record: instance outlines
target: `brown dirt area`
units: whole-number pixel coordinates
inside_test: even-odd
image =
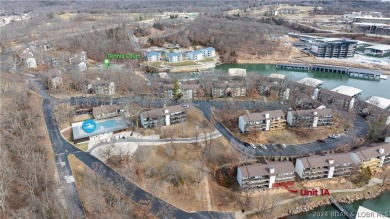
[[[69,155],[69,160],[73,174],[75,178],[76,186],[83,206],[86,214],[86,218],[126,218],[121,211],[127,207],[137,214],[141,214],[135,218],[155,218],[154,216],[142,214],[141,215],[142,207],[129,200],[120,193],[116,188],[117,188],[106,182],[98,176],[88,167],[73,155]]]
[[[252,132],[245,134],[241,133],[238,128],[238,116],[245,114],[245,111],[234,111],[218,110],[214,109],[213,112],[217,120],[221,122],[234,136],[243,141],[248,142],[262,144],[271,143],[298,144],[306,143],[315,141],[321,138],[327,138],[330,134],[340,133],[344,131],[345,118],[342,117],[336,114],[334,119],[335,123],[333,126],[329,126],[312,128],[295,128],[287,127],[283,130],[279,130],[264,132],[260,131],[256,132]]]
[[[239,162],[241,158],[241,154],[237,151],[223,138],[211,140],[211,144],[202,142],[198,144],[170,144],[152,147],[139,147],[128,163],[123,165],[114,167],[119,172],[133,181],[147,191],[187,211],[204,210],[208,209],[208,199],[205,189],[205,176],[209,184],[212,208],[220,208],[218,203],[225,203],[229,202],[229,206],[234,208],[238,205],[235,203],[230,203],[236,195],[234,190],[217,185],[213,176],[214,173],[218,167],[224,164],[234,162]],[[178,178],[179,182],[175,185],[173,178]],[[140,155],[143,154],[144,159],[140,162]],[[230,197],[228,201],[224,200],[226,196]]]

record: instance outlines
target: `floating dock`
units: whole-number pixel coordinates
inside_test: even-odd
[[[338,66],[326,65],[315,65],[293,64],[276,64],[276,68],[284,69],[303,70],[310,70],[314,71],[327,72],[343,74],[347,74],[351,77],[365,78],[367,79],[378,80],[382,79],[386,80],[387,76],[383,75],[382,72],[368,69],[352,68]]]
[[[343,208],[331,195],[329,198],[331,202],[331,204],[337,208],[341,213],[343,216],[349,219],[353,219],[355,218],[353,214],[351,213],[350,213]]]

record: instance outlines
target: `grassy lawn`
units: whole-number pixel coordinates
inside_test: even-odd
[[[150,66],[155,67],[160,67],[162,63],[163,62],[152,62],[147,64]]]
[[[84,151],[87,151],[88,149],[88,143],[89,142],[85,143],[76,144],[76,147]]]
[[[172,66],[183,66],[192,65],[196,65],[197,63],[193,61],[187,60],[188,61],[184,61],[175,63],[168,63],[165,65]]]
[[[198,61],[201,62],[210,62],[214,61],[214,58],[210,57],[209,57],[207,58],[206,58],[202,60]]]

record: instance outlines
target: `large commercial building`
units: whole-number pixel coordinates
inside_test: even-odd
[[[302,110],[288,111],[287,116],[287,122],[289,126],[294,127],[312,127],[325,126],[332,125],[333,123],[333,114],[331,109],[312,109],[310,110]]]
[[[344,176],[350,176],[351,172],[353,161],[347,152],[340,154],[330,154],[323,156],[318,155],[307,157],[301,158],[296,160],[295,171],[300,177],[302,179],[306,180],[323,179]]]
[[[347,58],[352,57],[354,56],[357,43],[356,41],[342,40],[337,40],[333,41],[330,41],[321,43],[317,43],[311,46],[311,51],[315,56],[323,58]]]
[[[246,165],[238,167],[237,174],[237,180],[241,188],[273,188],[274,185],[279,183],[294,182],[295,180],[294,168],[293,163],[288,161],[283,162],[271,162],[267,164],[261,164],[259,163],[250,165]]]
[[[277,130],[284,129],[286,124],[285,113],[281,110],[275,110],[273,111],[268,111],[257,113],[252,113],[244,115],[239,116],[238,121],[238,126],[239,130],[243,133],[253,131],[264,131]]]
[[[362,148],[354,152],[351,152],[350,155],[354,163],[358,165],[360,164],[362,168],[366,168],[369,167],[372,172],[375,172],[377,169],[390,164],[390,143],[383,143],[378,145]]]
[[[186,121],[186,113],[182,105],[176,105],[175,106],[171,106],[153,110],[142,112],[140,115],[141,125],[145,128],[151,128],[161,126],[169,126],[169,125]]]

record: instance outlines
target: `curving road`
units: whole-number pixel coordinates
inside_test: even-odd
[[[63,139],[60,133],[59,128],[52,110],[52,103],[63,102],[54,99],[44,92],[44,86],[33,79],[29,79],[29,87],[41,95],[43,99],[43,111],[47,128],[49,132],[50,139],[53,145],[53,149],[55,154],[57,167],[60,177],[61,183],[64,188],[63,192],[65,196],[68,213],[69,218],[84,218],[85,216],[83,207],[74,182],[67,182],[66,177],[72,176],[71,170],[67,156],[72,153],[82,162],[103,178],[117,186],[120,186],[124,188],[124,194],[137,203],[143,200],[151,200],[152,206],[151,211],[160,218],[165,218],[164,212],[169,212],[170,215],[176,218],[201,219],[216,218],[235,218],[234,212],[224,212],[204,211],[188,212],[178,208],[163,200],[149,193],[136,185],[93,156],[79,149]]]

